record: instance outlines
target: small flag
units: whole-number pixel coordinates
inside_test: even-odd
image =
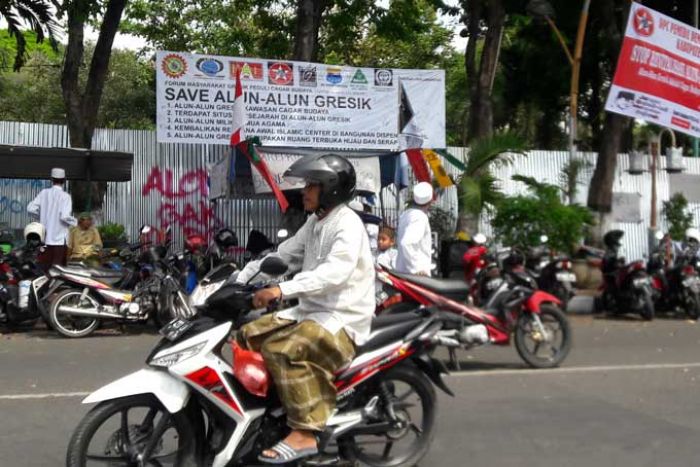
[[[401,81],[399,90],[400,92],[400,97],[399,120],[399,133],[404,133],[406,127],[413,117],[414,113],[403,83]]]
[[[241,70],[239,67],[236,72],[236,82],[233,108],[232,127],[232,131],[230,141],[231,148],[235,148],[240,142],[245,140],[245,127],[246,121],[245,106],[241,82]]]
[[[245,155],[251,164],[256,168],[273,192],[280,206],[282,212],[285,213],[289,205],[288,201],[278,185],[275,181],[264,160],[260,154],[255,148],[255,144],[249,140],[238,145],[238,149]]]
[[[436,152],[430,149],[422,149],[423,156],[428,163],[438,183],[441,188],[446,188],[454,184],[452,180],[445,170],[440,159],[440,158]]]

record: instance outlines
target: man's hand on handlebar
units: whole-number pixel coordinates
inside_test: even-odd
[[[254,308],[266,308],[275,301],[279,300],[282,294],[281,289],[277,286],[273,286],[275,287],[264,288],[257,291],[254,294],[252,302]]]

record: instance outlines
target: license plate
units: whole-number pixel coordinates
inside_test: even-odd
[[[170,322],[158,331],[163,336],[168,340],[173,341],[177,340],[185,332],[193,326],[192,322],[184,320],[180,318],[176,318]]]
[[[575,274],[566,272],[560,272],[556,274],[556,279],[561,282],[575,282],[576,278]]]

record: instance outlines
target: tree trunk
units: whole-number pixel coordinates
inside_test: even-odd
[[[606,214],[612,211],[612,193],[618,155],[626,128],[631,119],[616,114],[606,113],[596,165],[589,189],[588,202],[588,207],[594,211],[599,219],[592,236],[595,243],[599,244],[605,229],[609,228],[609,218]],[[622,35],[624,26],[616,15],[615,0],[606,0],[600,3],[600,9],[602,28],[609,42],[607,58],[611,63],[616,63],[622,41]],[[627,12],[630,5],[626,5]],[[624,15],[625,20],[628,15]]]
[[[468,110],[465,127],[466,129],[463,142],[466,146],[472,137],[471,124],[472,119],[471,116],[475,110],[474,101],[477,91],[477,50],[480,32],[480,24],[482,12],[481,0],[472,0],[467,3],[466,18],[466,23],[468,34],[468,40],[465,52],[465,70],[470,106]]]
[[[488,27],[483,45],[475,91],[471,96],[470,129],[470,139],[476,139],[488,138],[493,132],[493,117],[492,90],[498,64],[505,20],[505,11],[502,0],[489,0],[486,17]]]
[[[76,0],[69,3],[67,10],[68,43],[66,47],[61,80],[62,92],[71,147],[90,148],[95,128],[105,80],[107,75],[114,40],[127,0],[110,0],[107,5],[90,65],[84,91],[80,90],[80,71],[84,56],[84,29],[93,2],[89,0]],[[106,183],[91,183],[87,181],[71,182],[71,191],[74,207],[76,211],[100,208],[106,191]]]
[[[306,61],[306,62],[317,61],[319,45],[319,33],[322,15],[325,9],[327,4],[326,0],[298,0],[297,7],[296,34],[293,60]]]

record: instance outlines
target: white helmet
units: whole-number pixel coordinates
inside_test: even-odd
[[[696,228],[690,228],[686,229],[685,234],[685,240],[688,241],[692,240],[696,242],[696,243],[700,243],[700,230]]]
[[[30,239],[30,236],[38,237],[39,241],[43,244],[45,237],[45,228],[41,223],[37,222],[31,222],[25,227],[24,232],[24,238],[27,243]]]
[[[433,188],[431,184],[427,182],[420,182],[414,186],[413,191],[413,198],[414,202],[418,205],[425,205],[433,201]]]

